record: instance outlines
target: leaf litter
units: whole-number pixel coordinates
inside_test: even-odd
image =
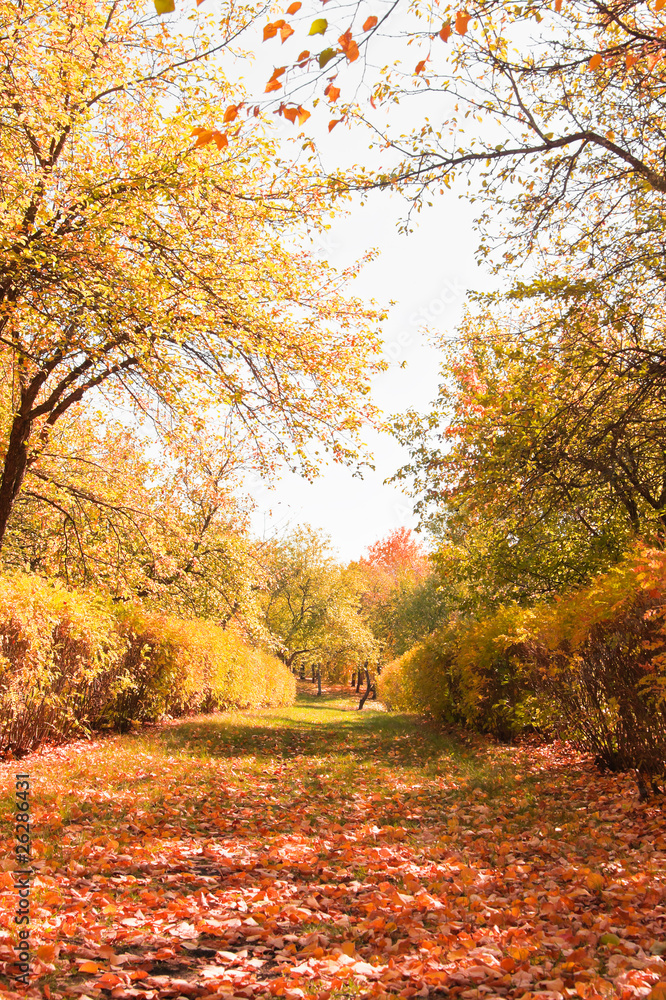
[[[4,823],[0,870],[0,968],[2,997],[91,998],[254,998],[439,997],[525,1000],[666,999],[666,825],[662,799],[639,801],[632,776],[599,774],[590,758],[563,744],[504,746],[445,732],[408,716],[354,711],[355,703],[332,691],[321,700],[302,693],[295,708],[182,720],[145,733],[99,738],[37,753],[20,762],[32,780],[33,853],[31,912],[32,982],[28,989],[16,987],[12,829]],[[10,815],[15,762],[0,767],[6,816]]]

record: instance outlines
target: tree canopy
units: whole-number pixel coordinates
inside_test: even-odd
[[[4,5],[0,12],[0,68],[3,96],[0,126],[3,246],[0,250],[0,344],[7,396],[3,402],[3,468],[0,486],[0,539],[27,476],[48,476],[42,457],[54,427],[68,411],[92,398],[109,412],[121,405],[151,422],[166,438],[179,423],[202,429],[212,406],[221,409],[247,437],[249,460],[267,470],[278,456],[312,474],[316,466],[316,441],[343,461],[358,455],[354,439],[360,426],[376,415],[367,393],[371,373],[380,369],[375,314],[341,289],[351,272],[339,275],[307,247],[307,232],[324,223],[325,204],[305,170],[279,159],[275,145],[255,129],[237,138],[232,152],[221,138],[202,149],[200,125],[216,114],[231,94],[217,59],[255,12],[251,8],[226,6],[214,18],[196,17],[185,32],[172,31],[135,1],[91,4],[78,0],[54,7],[39,0]]]

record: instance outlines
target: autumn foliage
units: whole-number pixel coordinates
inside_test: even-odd
[[[453,617],[420,644],[389,665],[380,682],[380,695],[393,707],[419,711],[507,739],[528,728],[564,735],[597,754],[599,761],[612,770],[634,768],[649,774],[661,773],[666,755],[666,628],[664,617],[666,586],[666,555],[660,550],[641,548],[612,570],[580,589],[530,607],[506,606],[480,621]]]
[[[289,704],[294,696],[294,678],[277,659],[258,649],[250,648],[238,633],[201,620],[185,620],[149,612],[135,605],[127,607],[88,593],[79,593],[26,576],[0,577],[0,750],[19,755],[45,741],[63,741],[101,727],[124,729],[136,721],[154,721],[160,717],[204,709]]]

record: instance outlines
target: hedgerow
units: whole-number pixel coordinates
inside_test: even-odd
[[[77,592],[28,575],[0,576],[0,753],[19,755],[47,740],[62,741],[104,726],[121,730],[138,721],[154,721],[164,716],[205,710],[290,704],[294,700],[295,680],[282,662],[261,650],[250,648],[239,633],[201,620],[186,620],[150,613],[139,606],[114,604],[99,595]]]
[[[637,768],[645,774],[662,773],[666,757],[666,553],[642,547],[587,586],[531,608],[510,605],[479,621],[451,620],[390,665],[380,678],[380,695],[390,707],[429,714],[507,739],[526,729],[535,727],[565,736],[598,756],[600,762],[613,769]]]

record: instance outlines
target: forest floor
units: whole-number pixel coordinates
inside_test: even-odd
[[[111,736],[40,752],[0,767],[2,834],[0,877],[0,997],[224,998],[284,997],[288,1000],[368,997],[559,998],[666,998],[666,811],[661,798],[641,803],[630,775],[600,775],[588,758],[560,744],[508,746],[457,737],[408,716],[378,711],[356,711],[357,700],[338,690],[318,698],[304,684],[294,708],[200,717],[123,736]],[[14,774],[30,773],[34,875],[30,900],[32,981],[27,993],[14,979],[15,910],[13,805]]]

